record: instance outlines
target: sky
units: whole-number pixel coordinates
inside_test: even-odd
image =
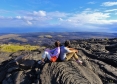
[[[42,31],[49,32],[47,31],[58,32],[101,32],[107,32],[116,33],[117,31],[117,1],[115,0],[72,0],[2,0],[0,3],[0,33],[3,32],[37,32]]]

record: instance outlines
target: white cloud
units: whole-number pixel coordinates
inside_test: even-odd
[[[46,11],[41,11],[43,10],[36,12],[38,11],[35,11],[33,13],[34,15],[43,16],[41,17],[46,16]]]
[[[110,12],[117,11],[117,9],[112,9],[108,10],[105,10],[105,12]]]
[[[32,22],[28,21],[27,22],[28,25],[32,25]]]
[[[28,14],[26,13],[22,13],[22,15],[19,15],[13,18],[13,16],[11,19],[7,17],[0,17],[0,27],[29,27],[53,27],[53,25],[56,29],[56,27],[59,28],[59,27],[64,28],[68,28],[72,30],[72,28],[76,30],[76,31],[79,30],[90,30],[88,31],[93,30],[93,31],[100,30],[101,30],[102,27],[102,30],[109,29],[108,27],[112,28],[114,26],[111,26],[117,24],[117,20],[115,20],[111,19],[111,14],[109,13],[96,11],[91,9],[92,8],[88,8],[83,11],[81,12],[72,13],[68,13],[56,11],[50,12],[43,11],[43,12],[38,11],[32,12],[28,12]],[[108,11],[113,11],[111,10],[105,10]],[[115,9],[112,10],[115,11]]]
[[[23,16],[23,19],[26,20],[33,20],[33,17],[29,16]]]
[[[16,16],[17,19],[21,19],[21,16]]]
[[[86,8],[85,11],[90,11],[92,9],[90,8]]]
[[[76,14],[71,17],[69,17],[67,21],[70,21],[71,23],[72,25],[72,23],[77,24],[81,24],[79,25],[83,24],[81,25],[85,24],[83,25],[87,24],[91,24],[89,25],[94,24],[107,24],[108,20],[106,23],[106,20],[109,16],[110,18],[109,13],[104,13],[106,14],[99,12],[95,12],[93,13],[84,13]],[[104,21],[105,19],[105,23]]]
[[[102,6],[113,6],[117,5],[117,2],[106,2],[102,3]]]
[[[93,2],[89,2],[86,4],[96,4],[96,2],[95,2],[91,1]]]
[[[63,21],[63,19],[61,18],[57,18],[61,21]]]
[[[92,12],[91,8],[88,8],[84,9],[85,10],[81,12],[83,13],[91,13]]]
[[[48,12],[47,16],[48,15],[50,17],[57,18],[61,17],[65,17],[70,14],[62,12],[56,11],[54,12]]]

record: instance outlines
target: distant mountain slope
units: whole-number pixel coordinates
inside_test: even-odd
[[[62,42],[66,41],[64,40],[78,39],[82,39],[97,38],[115,38],[117,37],[117,33],[110,33],[94,32],[36,32],[32,33],[20,33],[16,34],[18,33],[14,34],[0,34],[0,43],[13,43],[28,44],[26,43],[33,45],[43,45],[41,46],[46,45],[46,46],[52,44],[53,44],[54,41],[58,40]]]

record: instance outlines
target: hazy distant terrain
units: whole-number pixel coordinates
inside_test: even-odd
[[[2,34],[1,32],[0,37],[0,42],[1,44],[6,43],[6,44],[11,43],[27,44],[36,45],[40,45],[44,46],[42,45],[47,46],[49,44],[53,44],[54,41],[58,40],[62,42],[66,41],[64,40],[77,39],[82,39],[97,38],[116,38],[117,36],[117,34],[115,33],[104,33],[88,32],[41,32],[37,33],[24,33],[4,34],[4,33]]]

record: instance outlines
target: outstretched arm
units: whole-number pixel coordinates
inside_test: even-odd
[[[73,48],[69,48],[69,49],[71,52],[75,52],[78,53],[78,50],[77,50]]]

